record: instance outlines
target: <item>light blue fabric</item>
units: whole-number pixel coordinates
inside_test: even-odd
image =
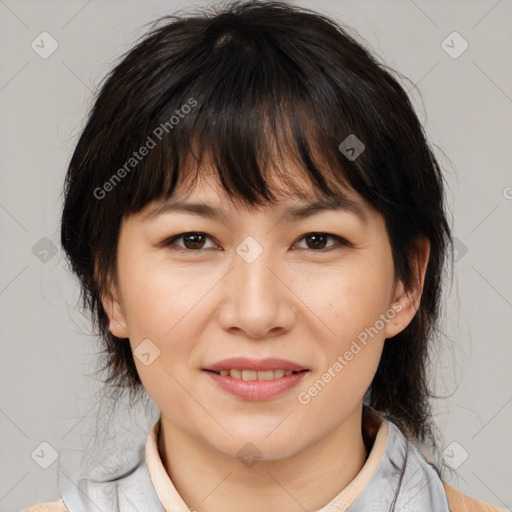
[[[450,512],[443,484],[437,473],[415,446],[408,441],[398,427],[387,417],[372,409],[379,414],[388,425],[388,437],[384,454],[375,472],[357,499],[349,508],[348,512],[382,512],[386,511],[407,512]],[[113,475],[107,480],[101,482],[84,479],[76,485],[70,483],[61,491],[62,498],[69,512],[165,512],[151,481],[145,459],[145,445],[140,447],[137,457],[137,463],[129,470],[121,474]],[[335,512],[339,509],[333,504],[327,508],[328,512]]]

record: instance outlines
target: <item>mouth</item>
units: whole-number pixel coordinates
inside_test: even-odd
[[[310,370],[308,369],[304,369],[296,371],[287,369],[263,370],[233,369],[224,369],[216,371],[207,369],[206,371],[213,373],[220,376],[247,381],[266,381],[280,379],[295,374],[307,372]]]
[[[269,357],[262,359],[252,359],[245,357],[232,357],[210,364],[202,369],[215,372],[224,376],[230,375],[234,378],[243,378],[242,375],[253,380],[256,378],[253,372],[262,374],[263,380],[270,377],[270,374],[264,372],[276,372],[278,376],[283,371],[285,372],[282,376],[300,372],[309,369],[302,365],[285,359],[273,357]],[[228,374],[225,373],[227,370]]]

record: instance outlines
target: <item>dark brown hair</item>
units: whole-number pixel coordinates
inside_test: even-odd
[[[93,312],[95,325],[104,344],[105,368],[109,372],[105,382],[114,390],[143,391],[128,339],[118,339],[109,330],[109,321],[100,299],[107,285],[116,275],[116,252],[121,219],[144,208],[149,202],[170,197],[178,184],[186,178],[192,183],[200,177],[200,166],[185,173],[185,160],[192,155],[201,163],[207,154],[222,185],[231,197],[248,205],[264,205],[275,200],[268,179],[273,168],[292,195],[302,193],[275,162],[293,159],[320,196],[335,197],[341,193],[340,185],[349,186],[384,216],[390,241],[396,275],[410,290],[417,281],[412,262],[420,239],[430,240],[430,255],[419,309],[408,326],[392,340],[385,343],[380,364],[367,395],[369,404],[394,419],[408,437],[421,441],[432,436],[428,374],[429,348],[438,324],[441,287],[451,234],[445,211],[443,175],[408,96],[389,69],[369,53],[344,27],[323,15],[281,2],[234,2],[185,16],[166,16],[156,21],[149,32],[116,64],[100,88],[69,165],[64,188],[65,197],[61,227],[61,243],[81,284],[83,306]],[[339,147],[351,135],[364,144],[364,151],[354,160]]]

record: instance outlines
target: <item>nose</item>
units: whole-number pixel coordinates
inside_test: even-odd
[[[237,251],[237,255],[234,259],[234,267],[223,280],[223,301],[218,317],[223,329],[232,333],[238,331],[249,338],[260,339],[278,336],[290,331],[295,321],[296,313],[296,298],[286,282],[286,274],[276,257],[272,257],[272,250],[265,248],[249,237],[248,243],[240,245]]]

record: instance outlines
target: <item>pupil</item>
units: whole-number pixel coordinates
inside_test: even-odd
[[[193,247],[191,248],[198,248],[197,245],[198,244],[201,246],[202,246],[200,240],[198,243],[197,239],[202,237],[202,235],[198,234],[194,234],[190,235],[187,235],[185,238],[184,236],[185,244],[188,248],[187,240],[188,241],[195,238],[196,239],[195,243],[193,240],[192,245]]]
[[[315,248],[318,248],[318,240],[319,238],[323,240],[324,244],[320,243],[320,245],[323,246],[319,248],[324,248],[325,244],[325,236],[320,234],[315,234],[307,236],[309,240],[313,239],[313,240],[317,239],[317,243],[314,242]]]

